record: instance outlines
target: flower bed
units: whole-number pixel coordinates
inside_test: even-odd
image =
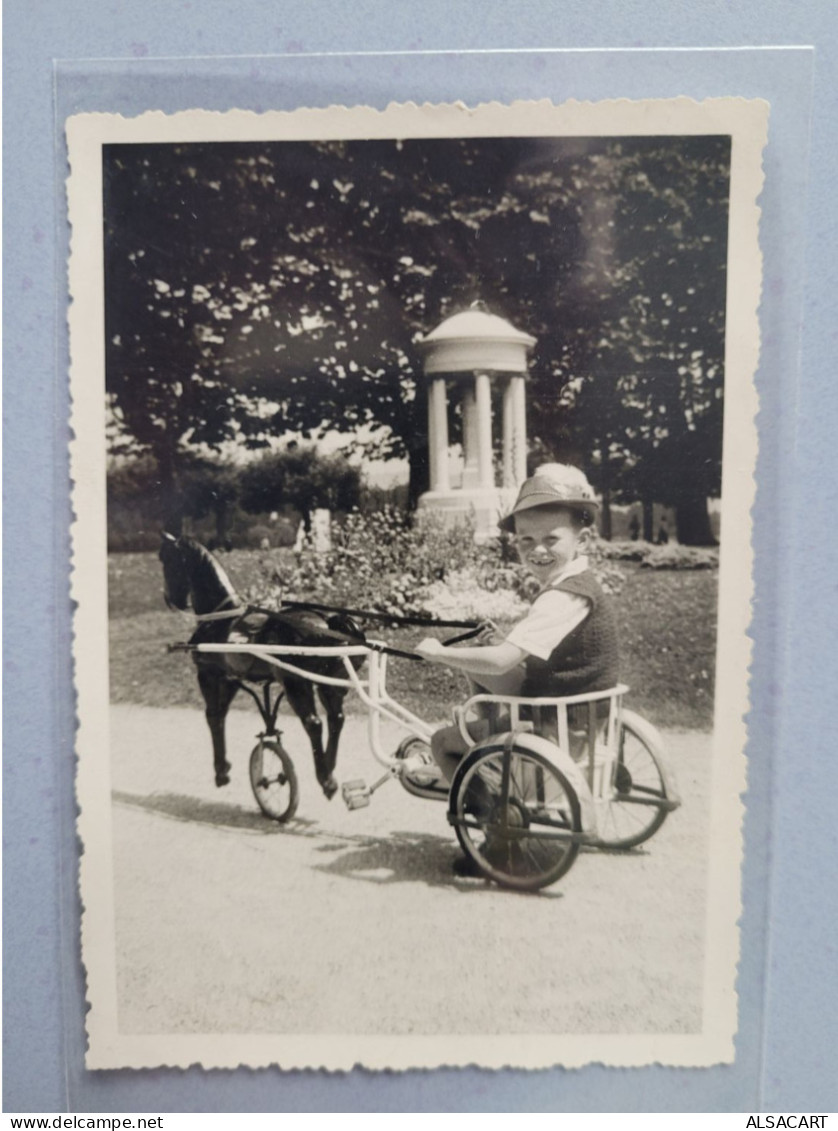
[[[342,525],[333,527],[333,549],[319,553],[308,539],[298,552],[282,551],[265,558],[261,576],[254,578],[245,596],[255,603],[276,603],[279,599],[306,600],[316,594],[323,603],[365,608],[384,613],[442,619],[513,620],[522,616],[538,590],[538,583],[518,561],[507,539],[476,543],[470,526],[452,529],[431,515],[410,527],[401,511],[385,509],[370,516],[353,511]],[[613,594],[619,593],[626,577],[618,565],[604,559],[599,541],[591,554],[592,566],[605,590]]]
[[[621,561],[638,563],[642,568],[677,570],[717,569],[719,564],[719,550],[715,547],[694,547],[672,542],[662,545],[641,541],[615,541],[613,542],[601,542],[599,552],[604,560],[617,562]]]

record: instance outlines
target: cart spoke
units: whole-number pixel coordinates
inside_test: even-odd
[[[293,817],[298,803],[298,789],[293,763],[277,738],[262,740],[252,751],[250,762],[251,785],[258,804],[265,815],[280,823],[285,823]]]
[[[465,850],[488,876],[500,883],[526,890],[533,890],[553,882],[573,863],[582,839],[578,800],[572,788],[557,768],[539,754],[515,748],[509,751],[476,751],[464,765],[454,785],[457,810],[455,829]],[[502,788],[505,766],[507,776],[506,787]]]
[[[597,800],[597,841],[602,847],[631,848],[647,840],[659,829],[671,807],[667,799],[664,777],[658,762],[658,756],[639,731],[626,719],[621,735],[619,756],[613,770],[612,784],[603,797]]]

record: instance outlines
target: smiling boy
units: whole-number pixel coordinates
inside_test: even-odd
[[[531,697],[573,695],[608,689],[618,683],[618,655],[616,626],[609,602],[589,566],[587,554],[594,536],[594,516],[597,506],[590,484],[580,470],[566,465],[544,464],[522,486],[511,514],[499,524],[502,529],[513,531],[521,562],[542,586],[528,614],[503,637],[478,646],[444,648],[439,641],[426,637],[416,649],[427,660],[465,672],[480,689],[493,693]],[[451,725],[434,733],[431,751],[447,780],[451,782],[461,756],[468,748],[457,727]],[[487,735],[487,724],[477,723],[472,730],[475,741]]]

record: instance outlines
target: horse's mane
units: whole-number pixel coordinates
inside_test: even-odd
[[[178,544],[184,556],[186,563],[195,571],[194,575],[216,580],[226,589],[228,593],[238,601],[236,590],[218,559],[201,543],[190,536],[182,535],[178,540]]]

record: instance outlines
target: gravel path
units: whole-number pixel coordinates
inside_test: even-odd
[[[227,723],[234,779],[225,790],[214,787],[208,730],[199,710],[121,705],[112,708],[119,1029],[124,1033],[552,1033],[695,1032],[700,1028],[711,739],[697,732],[665,734],[685,803],[646,846],[624,854],[584,851],[568,875],[536,896],[510,893],[476,879],[455,878],[450,868],[458,850],[441,804],[412,798],[394,782],[386,784],[367,809],[349,812],[338,797],[327,803],[315,782],[307,741],[295,718],[284,720],[286,745],[293,754],[303,796],[296,819],[283,828],[261,817],[249,788],[247,761],[258,723],[256,713],[232,712]],[[342,741],[337,778],[375,777],[378,768],[368,753],[364,719],[348,718]]]

